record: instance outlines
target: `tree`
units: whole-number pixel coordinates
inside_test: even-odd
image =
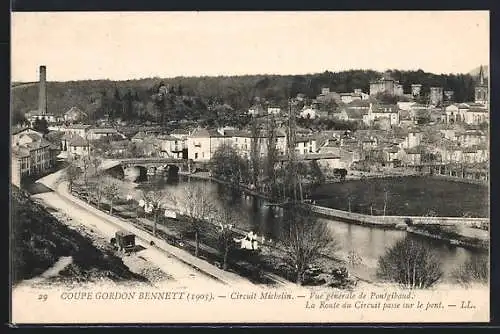
[[[151,211],[153,215],[153,235],[156,236],[157,232],[157,227],[164,203],[167,200],[174,201],[173,197],[169,196],[162,188],[157,190],[152,190],[145,192],[143,192],[142,196],[146,204],[146,205],[150,205]]]
[[[214,153],[210,163],[211,164],[212,174],[215,178],[229,182],[233,189],[238,189],[240,182],[248,180],[248,164],[247,160],[241,157],[233,146],[228,144],[221,144]]]
[[[233,248],[234,243],[233,238],[233,233],[232,229],[234,226],[237,219],[230,210],[228,206],[224,206],[224,207],[219,214],[219,225],[217,230],[218,234],[218,243],[219,249],[223,254],[223,270],[227,270],[228,266],[228,259],[230,252]]]
[[[185,186],[184,191],[185,214],[189,219],[189,224],[190,230],[194,233],[196,246],[195,249],[195,256],[198,256],[199,248],[199,235],[204,221],[210,218],[210,216],[216,213],[216,208],[211,196],[204,185],[190,183]]]
[[[388,202],[389,191],[388,189],[384,189],[384,199],[383,216],[387,215],[386,214],[386,210]]]
[[[73,163],[69,163],[71,164],[66,168],[65,179],[67,180],[68,184],[68,189],[70,193],[73,191],[73,187],[74,183],[82,173],[81,169]]]
[[[277,143],[276,122],[274,116],[271,115],[268,122],[267,135],[267,145],[266,168],[266,175],[269,180],[269,187],[271,192],[271,196],[274,197],[276,196],[276,176],[275,167],[277,160],[277,153],[276,141]]]
[[[259,136],[259,132],[260,132],[258,127],[257,118],[253,116],[251,123],[251,145],[250,160],[252,175],[252,184],[257,188],[259,188],[258,182],[260,174],[260,155],[258,143]]]
[[[48,123],[46,119],[44,118],[40,118],[42,119],[36,118],[33,124],[33,128],[34,130],[42,133],[42,134],[46,134],[49,132],[48,127]]]
[[[281,239],[281,243],[285,252],[285,261],[295,269],[297,283],[301,284],[304,278],[304,274],[308,267],[314,265],[321,257],[326,252],[332,253],[337,249],[338,243],[327,226],[325,222],[319,221],[312,213],[310,207],[298,203],[294,203],[286,209],[283,233]]]
[[[111,181],[104,186],[104,192],[106,197],[110,202],[109,214],[112,215],[113,209],[113,203],[115,200],[119,198],[119,189],[118,185],[114,182]]]
[[[429,288],[438,282],[441,278],[443,274],[442,265],[437,254],[421,241],[414,240],[408,236],[398,241],[379,258],[377,272],[377,276],[385,280],[396,282],[406,288],[415,289]]]
[[[310,177],[311,175],[313,185],[319,185],[325,183],[326,179],[324,174],[316,160],[312,160],[310,163]]]
[[[487,283],[489,279],[489,265],[487,257],[482,254],[473,255],[461,265],[454,269],[452,273],[452,277],[456,282],[467,286],[475,282],[483,283]]]

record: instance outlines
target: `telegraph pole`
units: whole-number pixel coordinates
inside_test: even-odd
[[[296,133],[295,112],[292,107],[292,101],[289,97],[288,102],[289,111],[288,109],[288,141],[287,146],[288,150],[287,155],[291,175],[292,189],[292,200],[294,203],[298,201],[299,197],[298,189],[299,185],[298,175],[297,170],[297,165],[295,148],[296,140]]]

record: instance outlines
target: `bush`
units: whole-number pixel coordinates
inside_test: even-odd
[[[438,282],[443,274],[442,265],[437,255],[428,247],[420,241],[414,240],[408,237],[406,237],[397,242],[393,247],[389,248],[383,256],[381,256],[378,262],[377,276],[385,280],[395,282],[406,288],[429,288]]]
[[[452,272],[452,278],[458,283],[465,285],[469,285],[474,282],[481,283],[487,283],[489,278],[489,265],[485,256],[474,255],[466,261]]]

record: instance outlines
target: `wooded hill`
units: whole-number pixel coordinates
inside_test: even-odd
[[[301,92],[312,99],[321,92],[321,88],[326,87],[335,92],[350,92],[359,87],[365,92],[369,93],[369,82],[380,78],[382,73],[369,70],[352,70],[336,73],[326,71],[322,73],[303,75],[258,75],[236,76],[155,78],[121,81],[102,80],[88,81],[47,82],[48,111],[59,116],[74,106],[88,113],[91,119],[96,118],[107,112],[117,117],[133,119],[138,118],[157,117],[159,113],[167,113],[171,119],[198,119],[221,111],[237,114],[244,112],[252,104],[255,97],[259,97],[279,106],[285,106],[289,97]],[[411,83],[421,83],[423,94],[428,94],[430,86],[440,86],[455,92],[455,102],[472,101],[474,94],[474,77],[469,74],[435,74],[422,71],[407,71],[391,70],[391,76],[402,83],[405,93],[409,93]],[[38,85],[16,83],[17,87],[12,90],[12,100],[13,120],[14,124],[28,111],[37,109],[38,101]],[[167,97],[160,102],[155,97],[162,83],[169,87]]]

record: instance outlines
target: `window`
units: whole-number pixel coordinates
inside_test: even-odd
[[[198,159],[198,153],[195,153],[195,159]]]

